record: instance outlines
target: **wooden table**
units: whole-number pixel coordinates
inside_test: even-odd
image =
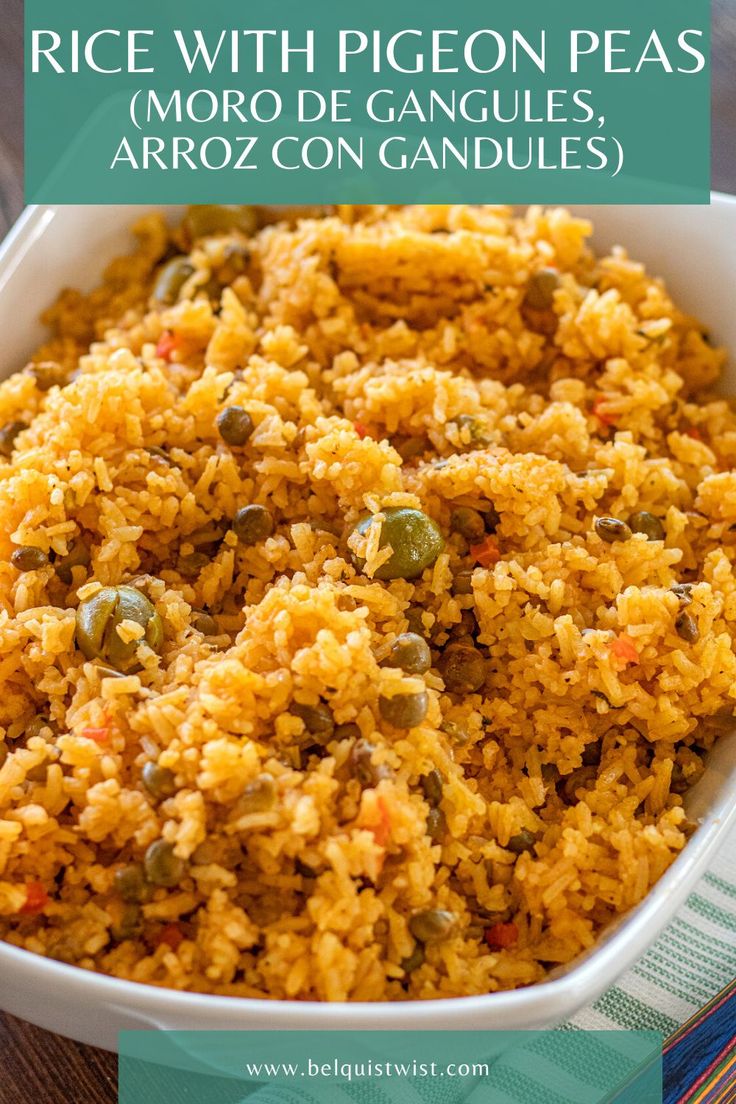
[[[76,1104],[116,1104],[116,1063],[113,1056],[51,1035],[0,1014],[0,1104],[66,1104],[72,1098]],[[3,0],[3,17],[0,21],[0,238],[22,210],[22,6],[20,0]],[[736,193],[736,9],[731,0],[714,0],[713,69],[713,188]]]

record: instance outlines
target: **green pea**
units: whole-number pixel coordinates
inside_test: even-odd
[[[307,732],[325,742],[331,738],[334,732],[334,720],[331,710],[322,703],[314,705],[292,702],[290,712],[300,718],[303,722]]]
[[[59,363],[51,361],[29,364],[24,371],[34,378],[37,388],[42,392],[46,392],[55,386],[63,387],[68,381],[68,371]]]
[[[241,406],[234,405],[226,407],[217,417],[216,422],[218,431],[224,442],[231,446],[242,446],[247,442],[254,430],[254,423],[249,413]]]
[[[147,880],[153,885],[171,888],[180,882],[185,872],[185,864],[174,852],[174,845],[160,838],[149,846],[144,857],[144,867]]]
[[[510,838],[507,845],[507,849],[513,853],[519,855],[525,852],[533,852],[536,841],[536,837],[533,833],[526,829],[522,829],[521,831]]]
[[[205,611],[196,609],[192,609],[192,626],[204,636],[214,636],[219,634],[219,627],[214,617]]]
[[[440,729],[453,743],[459,746],[466,744],[469,739],[469,735],[465,727],[452,720],[447,719],[442,722]]]
[[[233,277],[243,272],[251,255],[251,251],[248,245],[237,241],[232,241],[227,244],[223,250],[223,268],[227,269],[228,277],[226,282],[231,283]],[[242,215],[243,223],[245,223],[245,215]],[[253,220],[255,228],[255,217]]]
[[[239,815],[248,815],[256,813],[268,812],[274,807],[277,797],[276,783],[270,774],[263,774],[246,784],[237,804],[237,811]]]
[[[468,555],[470,547],[466,538],[465,538],[456,533],[455,538],[455,549],[459,557],[465,557]]]
[[[459,694],[469,694],[477,691],[484,685],[486,674],[486,667],[483,655],[468,643],[464,641],[448,645],[443,653],[438,666],[448,692]]]
[[[191,857],[193,865],[209,865],[218,862],[219,849],[216,842],[210,839],[206,839],[196,848]]]
[[[592,766],[583,766],[575,770],[563,778],[560,787],[560,796],[565,804],[574,805],[578,800],[577,793],[579,789],[587,789],[592,781],[596,778],[597,774],[596,768]]]
[[[70,547],[66,555],[56,560],[54,564],[54,569],[61,582],[68,586],[73,582],[73,568],[77,566],[88,566],[91,558],[89,548],[81,541],[75,541]]]
[[[213,275],[207,281],[199,290],[205,294],[209,300],[211,300],[215,309],[215,313],[219,313],[221,295],[225,283]]]
[[[80,603],[76,616],[76,633],[78,645],[87,659],[101,659],[119,670],[134,670],[137,665],[137,648],[142,641],[159,653],[163,643],[163,623],[149,599],[130,585],[104,587]],[[144,627],[145,633],[141,641],[123,642],[116,630],[124,620],[131,620]]]
[[[407,437],[398,439],[392,441],[392,444],[401,457],[403,462],[407,462],[423,454],[427,448],[427,442],[425,438],[421,437]]]
[[[49,561],[48,556],[42,549],[34,546],[20,546],[13,551],[10,558],[12,566],[22,573],[38,570],[47,565]]]
[[[424,637],[414,633],[403,633],[393,643],[388,657],[383,661],[383,666],[398,667],[407,673],[416,674],[423,674],[431,668],[431,653],[428,645]]]
[[[661,521],[654,515],[647,511],[639,511],[631,516],[628,523],[631,530],[635,533],[641,533],[646,535],[649,541],[660,541],[665,539],[665,531]]]
[[[418,942],[412,953],[407,958],[403,959],[400,965],[404,972],[408,974],[412,973],[423,965],[425,960],[425,952],[423,946]]]
[[[678,598],[681,606],[689,606],[692,602],[692,594],[693,584],[685,583],[675,583],[669,588]]]
[[[699,638],[699,632],[696,620],[692,615],[685,611],[679,614],[675,620],[675,627],[676,631],[681,638],[688,643],[695,643]]]
[[[472,543],[479,543],[484,538],[486,530],[483,517],[478,511],[465,507],[459,507],[453,511],[450,521],[451,531],[458,533]]]
[[[351,762],[355,776],[363,787],[375,787],[381,779],[390,777],[392,772],[385,764],[373,764],[373,757],[376,747],[367,740],[360,739],[356,743],[351,753]]]
[[[26,781],[30,782],[39,783],[45,782],[49,763],[43,762],[38,764],[29,770],[26,775]]]
[[[410,606],[405,610],[404,614],[407,624],[408,631],[424,638],[429,634],[425,627],[423,619],[423,612],[421,608],[416,606]]]
[[[11,457],[15,447],[15,440],[20,433],[29,428],[27,423],[20,421],[13,421],[6,424],[0,428],[0,454],[8,459]]]
[[[125,901],[131,903],[140,903],[150,898],[150,888],[147,883],[142,865],[138,863],[134,863],[117,870],[114,876],[114,885],[116,893]]]
[[[100,663],[99,661],[93,661],[100,678],[120,678],[125,677],[124,673],[108,665]]]
[[[207,565],[211,563],[211,557],[205,553],[200,551],[191,553],[187,555],[180,556],[177,562],[177,567],[180,574],[186,578],[196,578]]]
[[[464,569],[455,573],[452,582],[452,590],[454,595],[469,595],[473,593],[473,570]]]
[[[424,691],[416,693],[397,694],[391,697],[381,695],[378,702],[380,714],[385,721],[397,728],[410,729],[422,723],[426,716],[428,709],[428,694]]]
[[[183,256],[177,256],[165,264],[161,269],[154,285],[153,298],[156,302],[162,305],[171,305],[176,302],[183,286],[195,271],[189,257]]]
[[[460,432],[461,441],[467,442],[469,446],[482,446],[490,443],[490,439],[487,434],[485,424],[478,418],[472,415],[466,414],[461,414],[451,420],[449,424],[455,425]]]
[[[390,544],[392,551],[391,557],[376,570],[374,577],[381,580],[414,579],[434,563],[444,547],[444,540],[435,522],[420,510],[404,507],[384,509],[379,547],[383,548]],[[366,534],[376,518],[369,515],[356,525],[355,530],[362,535]],[[353,559],[357,569],[363,571],[366,562],[355,555]]]
[[[441,773],[434,767],[428,774],[421,777],[420,782],[426,799],[431,806],[435,807],[439,805],[442,799],[443,793],[443,779]]]
[[[251,546],[266,540],[273,532],[274,524],[272,515],[267,508],[261,505],[252,504],[238,510],[233,520],[232,528],[241,543]]]
[[[478,624],[473,610],[466,609],[461,611],[461,619],[459,623],[452,626],[450,632],[454,641],[462,641],[472,646],[473,642],[472,638],[478,633]]]
[[[118,942],[136,938],[141,932],[142,928],[140,907],[134,903],[128,903],[124,907],[118,920],[111,925],[111,934],[114,940]]]
[[[609,543],[620,541],[626,541],[630,539],[632,534],[631,530],[627,524],[619,519],[612,517],[600,517],[595,520],[594,527],[597,534],[601,539]]]
[[[184,220],[183,225],[191,239],[232,232],[238,230],[249,236],[253,234],[257,228],[257,219],[255,209],[249,206],[231,207],[207,204],[190,207]]]
[[[356,740],[361,738],[361,730],[357,723],[350,722],[344,724],[338,725],[335,729],[334,733],[335,739],[340,741],[350,739]]]
[[[50,721],[47,716],[39,715],[31,719],[26,726],[24,735],[27,741],[34,737],[41,736],[45,728],[50,728]]]
[[[144,764],[141,775],[144,786],[154,798],[159,799],[171,796],[176,790],[175,778],[174,774],[170,769],[159,766],[155,761],[149,761]]]
[[[441,809],[433,808],[428,811],[426,823],[427,827],[427,833],[433,842],[440,842],[446,834],[447,830],[446,818]]]
[[[560,276],[557,269],[550,267],[545,267],[532,274],[529,278],[523,304],[536,310],[547,310],[552,307],[554,300],[554,294],[560,285]]]
[[[452,933],[457,923],[457,915],[451,911],[439,909],[431,909],[416,913],[409,919],[409,930],[416,939],[423,944],[431,943],[445,939]]]

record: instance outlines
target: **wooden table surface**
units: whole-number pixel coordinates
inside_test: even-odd
[[[73,1098],[75,1104],[113,1104],[116,1100],[116,1061],[112,1055],[62,1039],[0,1014],[0,1104],[65,1104]],[[22,210],[22,0],[3,0],[0,24],[0,238]],[[736,193],[736,5],[733,0],[714,0],[713,55],[713,188]]]

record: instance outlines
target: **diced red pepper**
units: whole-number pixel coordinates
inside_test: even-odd
[[[92,740],[101,746],[108,744],[110,740],[110,730],[109,726],[92,727],[87,727],[82,730],[81,735],[86,738]]]
[[[173,353],[178,346],[179,342],[176,336],[172,331],[166,330],[161,336],[156,347],[156,355],[169,362]]]
[[[500,559],[501,555],[499,548],[493,537],[487,536],[482,543],[470,546],[470,554],[481,566],[487,567],[495,563]]]
[[[608,402],[605,396],[600,396],[595,399],[592,410],[593,414],[606,426],[612,426],[617,424],[617,418],[615,415],[602,411],[602,406]]]
[[[81,730],[81,736],[92,740],[101,746],[109,744],[112,732],[111,719],[109,712],[105,709],[102,714],[102,724],[95,726],[93,725],[87,726]]]
[[[36,915],[43,911],[50,899],[42,883],[38,882],[34,882],[26,885],[26,901],[19,911],[23,915]]]
[[[158,934],[156,941],[158,945],[166,944],[174,951],[176,951],[185,937],[180,927],[174,923],[170,923],[163,928]]]
[[[517,926],[512,922],[507,923],[497,923],[485,931],[485,940],[489,947],[493,949],[506,949],[516,944],[519,935]]]
[[[688,428],[684,431],[685,435],[695,440],[700,441],[702,440],[702,435],[699,429],[693,426]]]
[[[354,424],[354,428],[360,439],[363,439],[370,434],[369,433],[368,428],[362,423],[357,421],[352,424]]]
[[[639,659],[639,653],[631,637],[624,633],[622,633],[610,643],[610,650],[613,655],[624,664],[633,663],[638,663]]]

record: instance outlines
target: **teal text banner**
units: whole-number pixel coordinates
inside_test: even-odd
[[[710,17],[708,0],[523,1],[466,0],[450,5],[433,0],[374,0],[373,4],[286,0],[276,5],[233,4],[231,0],[125,0],[25,0],[26,197],[29,202],[90,203],[342,203],[385,202],[704,203],[709,199],[710,127]]]
[[[196,1100],[198,1104],[298,1104],[499,1104],[662,1104],[662,1035],[647,1031],[533,1031],[503,1032],[463,1031],[268,1031],[124,1032],[120,1033],[119,1104],[170,1104],[174,1101]]]

